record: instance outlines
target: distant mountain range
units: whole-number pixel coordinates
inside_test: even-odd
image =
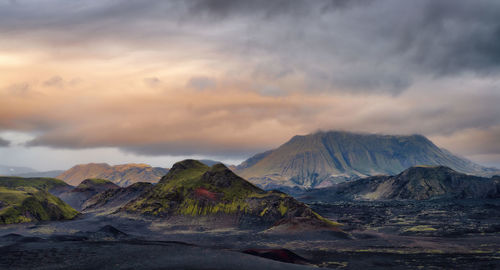
[[[498,169],[483,167],[468,160],[457,156],[444,149],[438,147],[423,135],[399,136],[330,131],[331,132],[320,132],[303,136],[296,136],[276,149],[255,155],[234,168],[235,173],[266,189],[289,187],[297,186],[301,188],[318,188],[330,186],[336,183],[380,174],[389,175],[396,174],[412,166],[421,165],[441,165],[449,167],[459,172],[484,176],[489,176],[499,173]]]
[[[14,176],[25,177],[29,178],[44,177],[53,178],[65,171],[62,170],[40,171],[38,171],[32,168],[26,167],[10,166],[4,165],[0,165],[0,175],[5,176]]]
[[[168,169],[150,166],[145,164],[127,164],[112,166],[105,163],[91,163],[85,164],[77,165],[55,177],[61,179],[71,185],[75,186],[84,180],[93,178],[106,179],[120,186],[127,186],[139,182],[144,182],[157,183],[161,177],[165,175],[168,171]]]
[[[27,167],[10,166],[6,165],[0,165],[0,175],[7,176],[18,176],[17,174],[35,173],[38,171],[37,170]]]
[[[408,169],[394,176],[375,176],[348,182],[341,183],[332,187],[313,190],[306,192],[301,198],[307,201],[320,201],[325,202],[339,200],[417,200],[439,199],[443,198],[448,199],[477,199],[500,198],[500,177],[486,178],[459,173],[447,167],[441,166],[416,166]]]

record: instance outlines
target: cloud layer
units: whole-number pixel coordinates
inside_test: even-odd
[[[36,136],[27,145],[72,149],[115,147],[124,151],[144,155],[179,155],[206,154],[238,158],[279,145],[294,135],[329,129],[405,134],[422,133],[451,150],[467,156],[488,155],[488,164],[500,164],[500,152],[498,138],[500,108],[500,5],[499,1],[433,0],[415,1],[380,0],[366,1],[260,1],[201,0],[185,1],[138,0],[124,1],[20,1],[0,1],[0,32],[5,41],[0,46],[0,131],[22,131]]]

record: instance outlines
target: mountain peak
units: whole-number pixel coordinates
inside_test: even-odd
[[[187,159],[182,161],[175,163],[166,175],[162,177],[159,183],[165,183],[172,180],[176,179],[193,178],[201,175],[207,171],[210,167],[204,164],[199,161],[191,159]]]
[[[191,159],[187,159],[176,163],[172,166],[171,171],[175,172],[176,171],[181,170],[192,169],[206,168],[210,167],[201,162],[197,160]]]
[[[412,166],[421,165],[441,165],[449,167],[459,172],[482,175],[492,174],[493,172],[438,147],[424,136],[419,134],[409,135],[391,135],[349,132],[345,131],[319,131],[313,134],[296,136],[276,149],[254,156],[236,167],[236,172],[243,177],[258,185],[267,189],[279,188],[284,186],[289,187],[315,188],[326,187],[339,182],[382,174],[387,175],[397,174]]]
[[[105,186],[112,188],[118,188],[118,186],[112,182],[106,179],[103,179],[94,178],[90,179],[87,179],[81,182],[81,183],[75,188],[81,190],[90,189],[94,189],[98,187]]]

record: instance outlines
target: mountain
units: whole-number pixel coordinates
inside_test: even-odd
[[[145,182],[156,183],[164,175],[168,172],[168,169],[150,166],[145,164],[127,164],[112,166],[105,163],[90,163],[88,164],[77,165],[57,176],[57,178],[61,179],[72,185],[76,185],[85,179],[94,178],[107,179],[120,186],[126,186],[138,182]]]
[[[0,224],[6,224],[56,220],[73,219],[78,213],[77,211],[49,192],[60,192],[70,187],[61,180],[46,178],[36,178],[0,177]]]
[[[84,212],[114,212],[142,194],[152,189],[153,185],[154,184],[142,182],[138,182],[126,187],[116,188],[106,190],[92,197],[85,202],[82,207]]]
[[[63,193],[59,195],[61,199],[72,207],[78,210],[81,210],[85,202],[91,198],[95,195],[110,189],[117,189],[120,187],[108,180],[104,179],[87,179],[82,181],[78,186],[71,190]]]
[[[340,231],[334,223],[321,217],[304,204],[283,193],[275,191],[266,192],[235,174],[222,164],[217,164],[210,167],[196,160],[185,160],[175,164],[168,173],[161,179],[159,183],[120,209],[120,212],[168,219],[169,224],[177,224],[181,225],[194,223],[199,225],[218,228],[227,226],[231,227],[268,228],[278,225],[284,229],[289,222],[300,222],[304,226]]]
[[[319,132],[304,136],[296,136],[276,149],[255,155],[235,168],[236,173],[254,183],[266,189],[298,186],[302,188],[317,188],[324,187],[347,180],[382,174],[396,174],[411,166],[422,165],[443,165],[460,172],[481,175],[491,175],[499,170],[480,166],[438,147],[425,137],[420,135],[402,136],[370,134],[332,131],[328,132]]]
[[[12,175],[20,176],[17,174],[34,173],[38,171],[36,170],[31,168],[25,167],[18,167],[14,166],[0,165],[0,175],[9,176],[14,176]]]
[[[332,187],[314,190],[305,193],[302,199],[317,201],[327,201],[340,199],[357,200],[423,200],[444,198],[449,199],[469,199],[500,198],[500,181],[496,178],[487,178],[463,174],[443,166],[416,166],[408,169],[397,175],[391,176],[378,176],[370,177],[349,182],[344,182]]]

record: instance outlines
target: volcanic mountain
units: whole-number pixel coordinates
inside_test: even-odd
[[[469,199],[500,198],[500,183],[499,179],[478,177],[459,173],[447,167],[441,166],[416,166],[408,169],[395,176],[375,176],[348,182],[341,183],[335,186],[327,188],[313,190],[306,193],[303,198],[307,200],[322,201],[327,201],[340,199],[369,200],[421,200],[445,198],[448,199]]]
[[[62,200],[67,203],[72,207],[78,210],[82,209],[84,203],[95,195],[108,190],[113,189],[118,189],[119,187],[110,181],[105,179],[87,179],[83,181],[77,186],[73,189],[63,193],[59,195]]]
[[[304,227],[322,228],[329,230],[339,231],[336,224],[319,216],[304,204],[283,193],[275,191],[266,192],[235,174],[222,164],[217,164],[210,167],[198,161],[192,160],[185,160],[174,165],[167,175],[162,178],[159,183],[120,209],[120,212],[129,214],[142,215],[167,219],[170,224],[197,224],[201,226],[218,228],[223,227],[241,227],[266,229],[276,225],[285,225],[291,221],[299,220]]]
[[[75,186],[85,179],[95,178],[106,179],[120,186],[127,186],[137,182],[147,182],[154,183],[158,182],[160,178],[168,172],[168,169],[150,166],[145,164],[127,164],[112,166],[105,163],[91,163],[85,164],[77,165],[57,176],[58,179],[62,179],[69,184]]]
[[[56,220],[71,219],[76,216],[78,212],[49,192],[59,193],[72,188],[62,181],[57,179],[45,178],[0,177],[0,224],[5,224],[31,222],[51,220]]]
[[[284,187],[321,188],[346,180],[382,174],[394,175],[412,166],[421,165],[443,165],[460,172],[481,175],[491,175],[499,171],[491,168],[486,168],[454,155],[447,151],[438,147],[425,137],[420,135],[403,136],[364,134],[337,131],[319,132],[304,136],[296,136],[276,149],[255,155],[235,168],[236,173],[254,183],[266,189]]]

